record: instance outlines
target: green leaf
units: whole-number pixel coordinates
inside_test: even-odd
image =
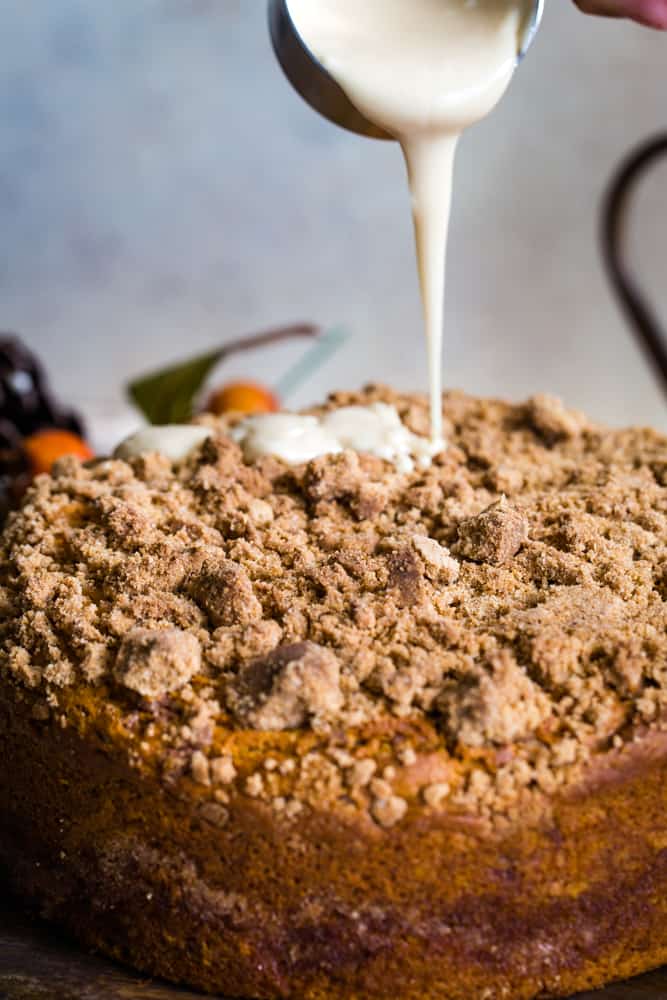
[[[150,422],[155,425],[186,423],[192,419],[194,412],[194,403],[209,375],[226,354],[224,348],[136,380],[127,387],[130,397]]]
[[[209,375],[222,360],[233,354],[252,350],[298,337],[317,338],[320,332],[319,327],[308,323],[296,323],[229,342],[217,350],[137,379],[128,385],[128,393],[130,398],[152,425],[161,425],[176,423],[187,423],[192,419],[196,401]]]

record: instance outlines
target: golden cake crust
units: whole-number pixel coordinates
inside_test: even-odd
[[[347,453],[291,469],[274,459],[247,464],[219,421],[198,454],[175,467],[157,456],[83,466],[67,461],[37,483],[2,535],[0,581],[0,807],[9,819],[0,852],[19,890],[86,941],[151,972],[237,996],[379,997],[392,991],[444,1000],[561,995],[659,964],[666,959],[667,817],[664,806],[666,628],[667,442],[654,432],[602,430],[545,396],[519,406],[448,394],[443,405],[450,444],[431,469],[400,475],[379,460]],[[373,387],[359,396],[339,394],[328,403],[391,401],[416,433],[426,430],[426,401]]]

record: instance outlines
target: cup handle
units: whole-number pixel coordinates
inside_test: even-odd
[[[607,274],[622,310],[667,396],[667,332],[642,290],[626,252],[626,223],[636,189],[646,172],[662,157],[667,155],[667,133],[660,133],[645,141],[631,152],[621,164],[612,179],[604,198],[602,211],[601,238],[602,252]]]

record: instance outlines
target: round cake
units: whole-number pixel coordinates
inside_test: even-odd
[[[517,406],[450,393],[443,400],[447,446],[431,463],[400,471],[383,459],[347,450],[294,466],[272,456],[245,458],[229,421],[208,419],[200,445],[182,461],[154,452],[84,464],[67,458],[35,483],[3,530],[0,556],[0,862],[19,896],[89,946],[163,978],[237,998],[320,1000],[516,1000],[569,994],[667,962],[667,439],[650,430],[604,430],[544,395]],[[428,401],[372,386],[360,394],[336,394],[318,413],[354,404],[389,403],[415,435],[428,434]]]

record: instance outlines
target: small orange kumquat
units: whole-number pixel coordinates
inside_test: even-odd
[[[274,394],[267,388],[257,383],[249,382],[234,382],[221,387],[213,392],[206,405],[206,410],[218,416],[230,412],[237,412],[249,414],[275,412],[280,409],[280,403]]]
[[[87,443],[75,433],[65,430],[53,428],[41,430],[31,435],[23,440],[23,448],[29,460],[31,472],[34,476],[45,473],[49,473],[55,461],[67,455],[73,455],[84,461],[94,457],[94,453]]]

